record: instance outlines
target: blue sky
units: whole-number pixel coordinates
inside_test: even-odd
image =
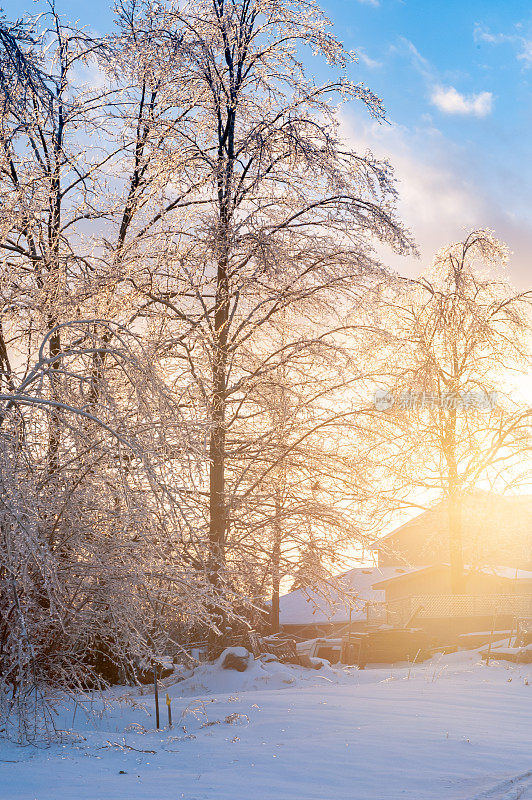
[[[465,229],[475,226],[491,227],[513,250],[511,275],[520,288],[530,288],[532,240],[532,107],[531,100],[532,68],[532,6],[520,0],[437,0],[327,0],[321,3],[345,45],[359,53],[359,63],[350,68],[350,78],[367,83],[384,101],[390,125],[373,124],[359,107],[348,107],[342,113],[345,134],[358,147],[370,147],[376,155],[388,157],[396,169],[401,197],[401,213],[419,243],[422,257],[421,264],[390,258],[391,264],[403,273],[413,274],[430,261],[433,252],[448,243],[462,238]],[[112,26],[112,4],[106,0],[57,0],[57,9],[103,33]],[[0,0],[8,17],[39,11],[40,3]],[[310,57],[309,70],[321,72],[321,66]]]
[[[359,51],[358,75],[382,97],[392,125],[385,129],[365,125],[361,135],[357,130],[363,121],[359,113],[353,113],[352,132],[378,153],[384,151],[395,165],[402,185],[404,215],[420,244],[424,263],[429,259],[432,251],[462,236],[463,226],[490,226],[513,250],[511,274],[520,287],[531,287],[529,259],[532,246],[532,111],[531,96],[532,72],[532,8],[528,2],[480,0],[432,2],[428,0],[346,0],[327,0],[325,7],[347,46]]]

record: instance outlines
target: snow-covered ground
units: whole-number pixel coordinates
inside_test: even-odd
[[[421,665],[380,668],[307,670],[303,668],[255,662],[244,674],[203,665],[193,675],[170,687],[174,728],[154,731],[154,693],[115,689],[110,694],[123,700],[108,707],[95,700],[91,718],[71,710],[61,712],[57,726],[65,730],[63,741],[46,748],[23,747],[0,741],[0,798],[10,800],[239,800],[401,800],[532,800],[532,666],[501,663],[482,664],[477,652],[438,657]],[[161,720],[167,720],[162,690]]]

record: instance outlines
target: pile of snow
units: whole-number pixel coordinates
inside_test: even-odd
[[[285,689],[289,687],[330,685],[345,682],[347,675],[345,669],[333,669],[325,659],[315,659],[317,667],[321,661],[320,669],[312,669],[290,664],[283,664],[266,656],[256,659],[250,654],[247,668],[243,673],[232,669],[223,669],[223,663],[228,653],[242,656],[241,651],[248,652],[241,648],[227,648],[214,664],[203,664],[197,667],[190,676],[172,687],[172,695],[177,696],[196,696],[206,694],[223,694],[254,691],[260,689]]]

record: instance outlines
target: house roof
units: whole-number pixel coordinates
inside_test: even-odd
[[[349,603],[344,593],[348,593],[352,599],[352,621],[366,620],[365,608],[367,603],[377,603],[385,601],[384,591],[375,589],[373,585],[380,579],[388,579],[406,572],[402,567],[382,567],[369,566],[355,568],[339,576],[336,580],[340,588],[324,585],[319,593],[310,587],[293,591],[280,597],[280,625],[300,625],[349,622]]]
[[[465,494],[463,501],[463,543],[470,559],[474,559],[475,563],[511,564],[532,565],[532,495],[500,495],[475,489]],[[448,534],[447,500],[441,500],[431,508],[419,514],[386,535],[373,541],[372,547],[393,554],[397,550],[400,557],[408,564],[408,554],[403,552],[405,547],[412,548],[414,542],[420,542],[416,549],[420,562],[431,563],[434,559],[434,548],[441,547]]]
[[[530,523],[532,512],[532,495],[502,495],[484,491],[477,488],[464,494],[464,504],[466,513],[471,510],[490,510],[494,508],[507,510],[511,508],[512,512],[518,514],[518,520],[514,518],[509,521],[513,526],[517,523],[526,522]],[[377,548],[381,544],[403,533],[419,527],[424,527],[446,510],[446,499],[441,499],[431,507],[422,511],[390,532],[374,540],[371,545]]]
[[[417,527],[420,525],[425,526],[429,520],[430,515],[435,513],[441,506],[443,501],[438,501],[433,508],[422,511],[416,515],[388,533],[377,538],[370,543],[370,547],[377,549],[382,545],[387,543],[391,539],[399,535],[404,531],[407,531]]]

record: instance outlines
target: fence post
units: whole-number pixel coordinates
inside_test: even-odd
[[[155,663],[154,668],[154,692],[155,700],[156,722],[156,728],[158,729],[160,728],[159,709],[158,686],[157,679],[157,666]]]
[[[495,625],[495,617],[496,615],[494,613],[492,621],[492,626],[490,635],[490,639],[487,653],[486,662],[487,667],[489,664],[491,652],[493,637]]]
[[[172,722],[171,703],[171,699],[168,693],[166,693],[166,702],[168,713],[168,722],[169,728],[172,728]]]

